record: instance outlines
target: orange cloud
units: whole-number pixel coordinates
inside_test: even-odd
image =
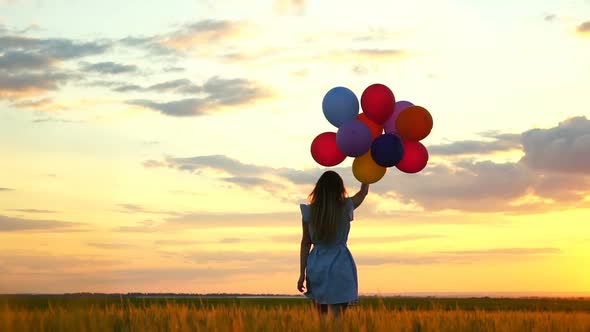
[[[246,23],[229,21],[215,20],[204,20],[186,26],[160,38],[160,44],[166,47],[179,50],[186,50],[207,45],[239,36],[246,31]]]

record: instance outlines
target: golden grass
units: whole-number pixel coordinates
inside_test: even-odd
[[[93,305],[73,308],[51,305],[43,309],[31,309],[6,305],[0,308],[0,331],[205,331],[209,332],[222,331],[430,331],[519,331],[590,331],[590,312],[582,311],[492,311],[455,309],[451,310],[438,309],[426,310],[393,310],[382,307],[351,307],[340,320],[321,319],[311,306],[290,307],[281,305],[271,308],[265,308],[253,306],[210,306],[201,307],[188,304],[171,303],[163,305],[150,304],[142,306],[110,304],[105,306]]]

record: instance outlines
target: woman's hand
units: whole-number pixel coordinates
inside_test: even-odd
[[[305,288],[304,283],[305,279],[304,275],[300,275],[300,276],[297,283],[297,289],[302,293],[304,292]]]

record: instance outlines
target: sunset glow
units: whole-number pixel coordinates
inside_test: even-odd
[[[500,1],[496,2],[371,0],[359,2],[286,0],[262,1],[175,1],[159,2],[0,0],[0,273],[0,293],[124,292],[243,293],[296,294],[302,221],[299,208],[324,170],[310,157],[310,142],[321,132],[337,130],[323,116],[321,102],[328,89],[344,85],[359,97],[367,86],[379,82],[391,88],[397,100],[407,100],[428,109],[434,120],[433,132],[423,141],[431,156],[425,170],[412,176],[390,168],[356,211],[348,244],[358,266],[360,294],[387,294],[461,292],[473,293],[590,294],[590,223],[590,1]],[[351,173],[352,157],[332,169],[340,173],[351,196],[361,187]]]

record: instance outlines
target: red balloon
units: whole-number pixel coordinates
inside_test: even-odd
[[[377,138],[378,137],[382,134],[383,130],[383,125],[378,124],[369,119],[365,113],[361,113],[357,116],[357,120],[358,120],[364,123],[368,126],[371,131],[373,139]]]
[[[390,117],[394,110],[395,104],[395,98],[393,92],[386,86],[382,84],[373,84],[365,89],[361,97],[361,106],[367,117],[376,123],[382,125]]]
[[[419,172],[424,169],[428,161],[429,156],[427,150],[421,142],[408,140],[403,140],[404,148],[404,154],[402,160],[395,166],[401,171],[407,173],[415,173]]]
[[[323,166],[329,167],[337,165],[346,159],[346,155],[339,150],[336,143],[336,132],[325,132],[320,134],[312,141],[311,148],[311,154],[314,160],[319,164]]]

